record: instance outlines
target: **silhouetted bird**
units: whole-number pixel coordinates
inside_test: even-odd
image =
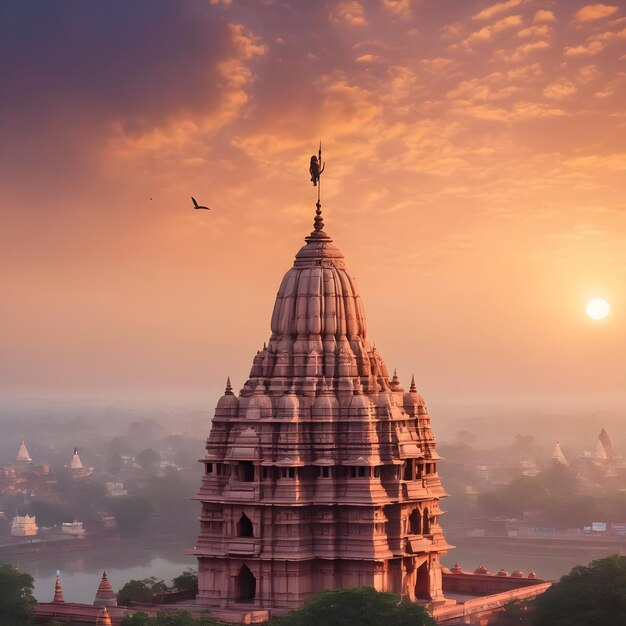
[[[194,205],[194,209],[198,209],[211,210],[210,208],[202,205],[199,205],[195,198],[191,197],[192,200]]]

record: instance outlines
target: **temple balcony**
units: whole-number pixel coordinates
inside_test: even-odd
[[[226,499],[233,501],[256,501],[260,499],[260,485],[257,483],[242,481],[231,481],[224,490],[223,495]]]
[[[230,556],[243,556],[258,557],[261,550],[261,538],[245,537],[237,537],[235,538],[230,538],[227,543],[227,554]]]

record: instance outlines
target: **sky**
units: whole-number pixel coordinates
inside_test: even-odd
[[[247,378],[253,355],[269,337],[269,321],[278,285],[312,226],[315,197],[307,166],[321,138],[327,167],[321,183],[326,226],[360,286],[371,339],[406,385],[413,372],[423,395],[441,403],[500,402],[540,408],[544,403],[609,407],[623,414],[626,409],[626,3],[565,1],[381,0],[276,1],[213,0],[5,0],[0,7],[0,392],[4,398],[99,397],[116,401],[135,394],[156,400],[164,396],[215,403],[229,374],[237,390]],[[613,308],[608,318],[597,323],[584,316],[585,302],[592,297],[605,297]],[[191,195],[213,210],[193,211]]]

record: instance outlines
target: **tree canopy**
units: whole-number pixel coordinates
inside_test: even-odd
[[[615,556],[593,561],[587,566],[577,566],[567,575],[536,599],[535,626],[615,626],[626,624],[626,556]]]
[[[198,574],[195,570],[188,568],[180,575],[172,579],[172,583],[174,588],[180,591],[198,592]]]
[[[36,601],[32,594],[33,588],[33,578],[28,574],[20,572],[10,564],[0,564],[0,604],[0,623],[4,626],[26,626],[32,623],[33,614]]]
[[[133,579],[129,581],[121,587],[117,594],[117,602],[122,605],[127,605],[132,602],[145,603],[150,603],[154,601],[153,594],[168,590],[164,581],[153,577],[141,580]]]
[[[374,588],[364,587],[360,588],[328,590],[320,592],[307,602],[303,608],[290,613],[278,622],[278,626],[334,626],[398,626],[435,626],[435,621],[422,606],[411,603],[400,603],[400,596],[385,592],[377,592]]]

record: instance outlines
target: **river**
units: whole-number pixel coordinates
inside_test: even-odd
[[[189,543],[180,541],[162,545],[127,548],[113,544],[109,549],[91,550],[85,553],[67,553],[55,557],[47,556],[37,560],[29,560],[19,565],[20,571],[29,573],[35,578],[34,595],[38,601],[49,602],[53,599],[56,571],[60,570],[65,602],[92,603],[102,576],[102,571],[106,570],[109,580],[115,592],[131,579],[140,579],[154,577],[165,580],[166,584],[171,584],[171,579],[190,567],[197,570],[197,562],[194,557],[183,554],[184,550],[190,547]]]
[[[189,546],[189,542],[169,540],[166,544],[130,548],[114,544],[106,549],[94,550],[84,553],[63,554],[56,557],[48,556],[20,564],[20,570],[31,574],[35,580],[34,594],[38,601],[50,602],[53,596],[56,571],[60,570],[65,602],[92,603],[104,569],[115,592],[129,580],[147,578],[153,576],[170,584],[173,578],[189,567],[196,568],[196,559],[183,553]],[[611,555],[616,549],[598,547],[588,548],[568,548],[547,554],[538,547],[521,550],[506,546],[488,548],[464,545],[460,545],[442,558],[443,564],[451,568],[457,561],[465,571],[472,571],[483,563],[492,574],[503,568],[510,573],[517,568],[526,574],[533,569],[541,579],[557,580],[577,565],[584,565],[594,559]]]

